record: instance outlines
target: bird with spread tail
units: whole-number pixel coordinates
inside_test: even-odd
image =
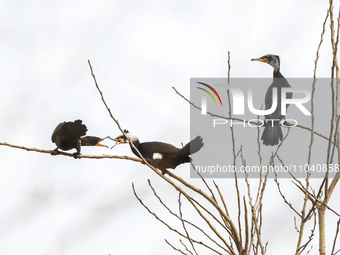
[[[193,160],[188,156],[199,151],[203,146],[203,139],[199,136],[198,136],[187,144],[181,149],[174,146],[170,144],[161,142],[146,142],[140,143],[138,138],[132,134],[128,130],[124,130],[125,135],[121,135],[113,139],[116,143],[111,149],[117,145],[125,143],[130,143],[126,136],[130,138],[131,141],[136,148],[149,164],[161,170],[164,175],[167,171],[167,168],[175,169],[179,165],[185,163],[191,162]],[[138,157],[140,157],[135,149],[130,145],[132,152]]]
[[[280,70],[280,60],[279,56],[275,55],[268,54],[256,59],[251,59],[251,61],[258,61],[263,62],[268,64],[274,68],[273,75],[273,82],[269,87],[266,93],[265,98],[265,110],[272,108],[273,98],[273,88],[277,88],[277,106],[274,112],[268,115],[265,115],[265,119],[264,124],[265,128],[262,135],[261,140],[263,140],[263,144],[273,146],[278,144],[283,138],[280,121],[284,120],[286,115],[282,115],[281,110],[281,89],[284,88],[291,87],[289,83],[281,73]],[[293,95],[292,93],[287,93],[286,98],[291,99]],[[288,109],[289,104],[287,104]]]
[[[79,155],[81,150],[81,146],[98,146],[109,147],[100,143],[107,138],[112,139],[108,136],[104,138],[101,138],[93,136],[85,136],[87,131],[86,125],[82,124],[82,120],[76,120],[73,122],[61,122],[54,130],[51,138],[52,142],[56,144],[57,148],[53,151],[52,155],[56,155],[60,153],[59,149],[66,151],[75,148],[77,152],[73,154],[75,158]]]

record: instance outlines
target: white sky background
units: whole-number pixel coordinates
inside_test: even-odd
[[[178,146],[189,141],[189,105],[172,90],[172,85],[188,97],[190,77],[226,77],[227,51],[231,51],[232,77],[271,77],[272,69],[268,65],[250,62],[250,59],[270,53],[281,55],[281,71],[285,77],[313,77],[315,55],[328,5],[328,1],[202,1],[69,1],[1,1],[0,6],[0,90],[0,141],[45,149],[55,149],[50,139],[52,133],[58,122],[82,119],[88,128],[88,135],[115,136],[120,134],[104,107],[92,79],[87,60],[91,60],[97,80],[114,115],[123,127],[138,135],[141,141],[164,141]],[[138,193],[152,209],[180,228],[180,224],[169,217],[153,196],[147,184],[147,178],[176,210],[177,195],[167,184],[146,167],[130,161],[75,159],[61,156],[57,157],[0,146],[0,254],[137,254],[144,255],[175,254],[164,241],[165,237],[178,246],[178,237],[147,213],[132,194],[131,182],[135,183]],[[296,246],[293,215],[280,198],[274,183],[269,181],[265,207],[267,220],[264,225],[264,237],[269,241],[267,254],[292,252]],[[329,30],[325,36],[318,69],[318,77],[329,77],[331,60]],[[82,148],[84,154],[110,154],[132,155],[129,146],[122,145],[109,152],[106,148]],[[233,204],[233,180],[219,180],[221,186],[227,188],[226,197]],[[175,170],[181,177],[189,180],[188,164]],[[297,205],[300,201],[296,197],[297,190],[288,182],[283,181],[292,193],[290,197]],[[313,253],[318,252],[316,236]],[[340,205],[336,201],[333,207],[337,211]],[[333,225],[328,234],[333,237]],[[287,242],[287,236],[291,236],[293,241]]]

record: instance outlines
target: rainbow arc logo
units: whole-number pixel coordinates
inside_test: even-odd
[[[207,84],[201,82],[197,82],[197,83],[205,86],[211,90],[217,97],[218,98],[221,105],[222,107],[222,102],[220,97],[216,90],[211,86]],[[199,87],[195,87],[206,92],[213,100],[215,104],[216,105],[217,105],[216,101],[212,93],[208,90],[204,88]]]

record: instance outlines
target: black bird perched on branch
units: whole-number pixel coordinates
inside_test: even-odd
[[[265,108],[266,110],[271,108],[273,99],[273,93],[272,89],[277,87],[277,106],[275,111],[269,115],[265,115],[266,120],[264,124],[265,128],[262,135],[261,140],[263,140],[263,144],[273,146],[278,144],[280,140],[282,140],[283,136],[282,131],[280,125],[280,121],[286,117],[281,114],[281,88],[286,87],[291,87],[288,82],[280,72],[280,60],[279,56],[275,55],[268,54],[259,58],[250,60],[253,61],[258,61],[266,63],[270,65],[274,68],[273,75],[273,82],[269,87],[266,93],[265,98]],[[292,93],[287,93],[286,98],[288,99],[292,99]],[[274,119],[276,121],[269,121]]]
[[[66,151],[74,148],[78,151],[73,156],[76,157],[80,154],[81,146],[98,146],[109,147],[100,143],[100,142],[107,138],[112,139],[109,137],[101,138],[93,136],[89,136],[81,137],[86,135],[87,127],[83,124],[81,120],[76,120],[73,122],[63,122],[58,125],[55,129],[53,133],[51,138],[53,143],[57,144],[57,148],[53,151],[55,152],[53,155],[59,154],[58,148]]]
[[[188,156],[199,151],[203,146],[203,139],[199,136],[198,136],[187,144],[181,149],[177,148],[170,144],[161,142],[148,142],[140,143],[137,137],[131,134],[128,130],[123,130],[127,137],[129,137],[136,148],[149,164],[161,170],[164,175],[167,168],[175,169],[178,165],[189,162],[193,160]],[[111,149],[117,145],[124,143],[129,143],[128,139],[123,135],[122,135],[112,139],[117,142]],[[140,157],[135,149],[130,145],[132,152],[138,157]]]

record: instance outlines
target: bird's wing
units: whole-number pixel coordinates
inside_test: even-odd
[[[73,122],[69,122],[65,123],[65,131],[67,135],[67,137],[71,138],[78,139],[82,136],[86,135],[87,129],[85,125],[84,124],[83,125],[81,120],[77,120]]]
[[[155,153],[166,155],[165,154],[177,153],[182,149],[177,148],[174,146],[170,144],[159,142],[144,142],[146,143],[141,143],[139,147],[140,152],[142,152],[143,157],[148,158],[153,158]]]
[[[64,132],[65,122],[63,122],[59,124],[58,125],[53,132],[52,136],[51,138],[53,143],[57,142],[56,141],[57,136],[61,136]]]
[[[53,133],[51,138],[52,142],[56,142],[57,137],[59,137],[63,139],[66,138],[72,140],[72,139],[77,140],[82,136],[86,135],[87,129],[85,125],[84,124],[83,125],[81,120],[77,120],[73,122],[63,122],[58,125],[55,129]]]

